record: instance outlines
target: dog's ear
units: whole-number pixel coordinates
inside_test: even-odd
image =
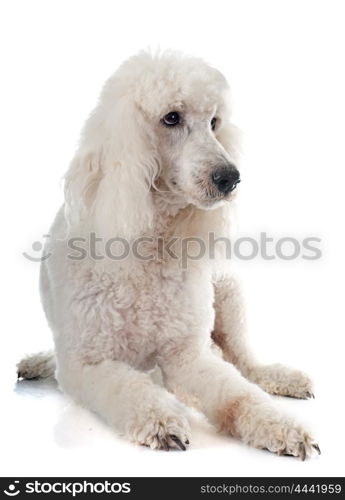
[[[153,208],[150,188],[159,168],[159,164],[152,138],[149,137],[148,128],[140,111],[129,98],[122,97],[114,104],[101,102],[87,122],[81,136],[80,146],[66,176],[65,190],[66,216],[70,225],[77,226],[80,231],[93,231],[98,236],[103,238],[122,237],[130,240],[140,235],[151,225],[153,217]]]
[[[217,132],[216,135],[217,140],[221,143],[225,150],[230,156],[232,161],[237,165],[239,161],[242,151],[241,145],[242,139],[242,135],[240,129],[233,124],[229,121],[221,124],[221,126]]]
[[[224,80],[225,86],[220,93],[219,113],[220,119],[220,126],[216,128],[215,134],[216,138],[230,156],[231,161],[237,166],[242,155],[242,139],[243,139],[241,130],[231,122],[233,103],[230,89],[226,81]]]

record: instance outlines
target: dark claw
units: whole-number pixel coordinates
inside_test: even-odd
[[[165,451],[169,451],[169,447],[168,442],[163,438],[159,438],[158,436],[158,439],[160,443],[162,446],[162,447]]]
[[[294,457],[296,456],[291,453],[289,453],[285,450],[287,449],[284,450],[280,452],[278,452],[279,457],[280,456]]]
[[[179,446],[181,450],[186,451],[186,447],[185,446],[181,441],[176,435],[170,435],[170,438]]]
[[[316,444],[312,444],[312,447],[317,451],[319,455],[321,455],[321,451],[318,444],[314,443]]]
[[[304,461],[306,457],[306,451],[305,447],[303,443],[300,443],[299,448],[299,456],[302,461]]]

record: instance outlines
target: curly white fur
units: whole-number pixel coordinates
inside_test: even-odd
[[[28,358],[19,364],[18,374],[26,378],[51,375],[56,358],[56,377],[62,389],[80,403],[97,412],[111,425],[133,441],[156,448],[185,447],[189,444],[190,434],[186,408],[171,391],[186,393],[198,399],[202,410],[213,423],[254,446],[303,457],[318,448],[309,434],[291,418],[283,414],[274,401],[255,384],[272,393],[308,398],[312,393],[311,382],[304,374],[281,366],[261,366],[245,345],[243,316],[239,290],[234,278],[220,271],[221,260],[192,260],[186,269],[177,261],[165,255],[162,259],[140,260],[130,257],[125,260],[86,257],[82,260],[69,260],[67,238],[83,236],[88,243],[92,232],[99,236],[98,250],[102,251],[108,238],[121,237],[132,243],[136,237],[198,237],[205,241],[212,230],[219,237],[229,230],[233,194],[225,195],[217,192],[210,178],[217,165],[233,165],[237,160],[236,129],[231,125],[227,82],[219,72],[198,59],[167,52],[162,54],[141,53],[125,62],[104,86],[98,105],[87,121],[82,133],[79,146],[66,177],[65,204],[56,216],[46,250],[53,255],[41,264],[41,287],[43,307],[54,335],[56,353]],[[163,125],[162,118],[171,111],[181,114],[182,123],[174,128]],[[157,365],[161,368],[166,388],[156,385],[146,372]],[[223,351],[223,358],[215,355],[211,348],[211,336]],[[148,251],[154,249],[157,241],[151,238]],[[214,131],[209,124],[215,116],[217,120]]]

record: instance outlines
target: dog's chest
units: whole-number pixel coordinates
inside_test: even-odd
[[[164,272],[156,266],[151,270],[124,277],[117,274],[108,273],[101,276],[91,275],[83,288],[78,317],[83,317],[82,334],[80,338],[84,359],[88,362],[96,362],[108,358],[122,360],[140,368],[149,368],[154,364],[155,354],[165,342],[171,342],[175,338],[198,334],[205,335],[211,331],[213,324],[213,288],[207,276],[200,272],[194,275],[184,272]]]

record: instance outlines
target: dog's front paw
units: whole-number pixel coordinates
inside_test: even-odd
[[[175,415],[172,413],[160,411],[153,411],[144,422],[138,421],[131,426],[130,435],[131,440],[142,445],[148,446],[152,449],[161,449],[167,451],[171,449],[179,449],[185,451],[190,443],[190,428],[188,420],[182,415]]]
[[[313,384],[310,378],[303,372],[278,364],[257,367],[251,371],[251,380],[259,385],[262,389],[271,394],[286,396],[302,399],[314,398],[313,388]]]
[[[232,401],[219,414],[221,421],[221,427],[248,444],[261,449],[266,449],[279,455],[289,455],[300,457],[303,461],[307,457],[315,454],[316,452],[320,454],[320,450],[318,445],[308,431],[298,424],[293,419],[282,414],[271,403],[268,399],[259,401],[248,396],[244,396]]]
[[[283,418],[270,422],[257,420],[257,429],[252,436],[252,444],[258,448],[266,449],[279,455],[289,455],[297,457],[304,461],[306,457],[310,457],[317,453],[320,454],[320,449],[314,438],[301,426],[297,424],[291,419]]]
[[[302,429],[297,427],[298,428],[290,428],[289,432],[283,446],[278,449],[277,453],[279,456],[284,455],[298,456],[303,462],[307,456],[312,456],[317,452],[320,456],[321,452],[319,446],[311,436],[306,432]]]

